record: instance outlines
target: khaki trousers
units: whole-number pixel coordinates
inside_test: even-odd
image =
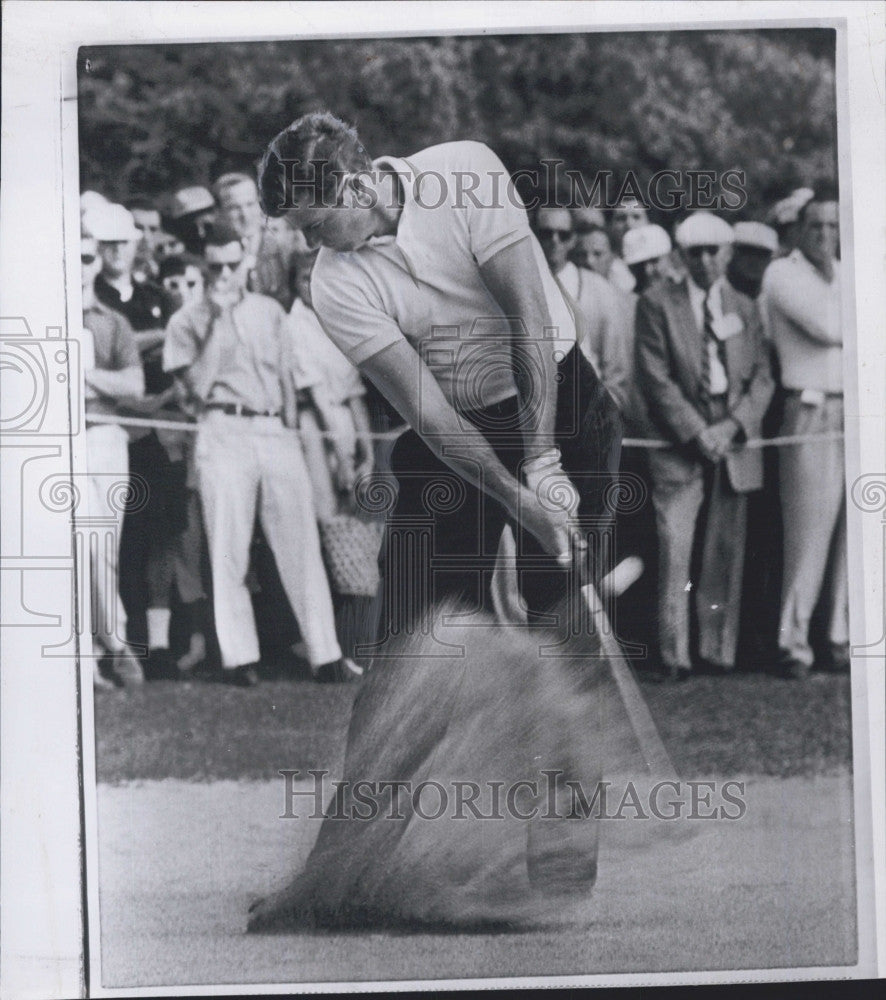
[[[827,626],[827,640],[838,649],[849,644],[844,444],[839,440],[783,447],[779,453],[779,483],[783,517],[783,577],[779,634],[779,647],[783,655],[808,665],[813,664],[814,656],[809,640],[809,623],[820,598],[824,600]],[[819,405],[803,404],[797,394],[790,394],[786,400],[781,435],[818,434],[843,430],[843,401],[841,397],[828,397]]]
[[[299,625],[312,667],[336,660],[342,655],[336,637],[331,595],[321,553],[308,473],[297,432],[285,428],[279,418],[234,416],[211,410],[201,421],[196,444],[196,464],[211,563],[215,620],[223,667],[230,668],[259,661],[259,645],[249,590],[246,584],[250,548],[256,513],[273,554],[283,587]]]

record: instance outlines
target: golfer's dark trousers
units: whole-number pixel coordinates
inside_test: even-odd
[[[418,433],[411,429],[398,440],[390,460],[399,491],[395,505],[388,517],[380,559],[385,588],[380,637],[424,632],[428,608],[454,602],[464,611],[491,612],[490,585],[503,527],[512,520],[501,506],[435,456]],[[563,467],[580,495],[576,524],[589,538],[589,555],[584,571],[597,580],[607,571],[611,553],[611,532],[617,500],[617,477],[623,428],[618,408],[582,352],[574,347],[557,366],[556,438]],[[517,550],[515,560],[521,594],[528,609],[529,624],[555,627],[570,590],[575,591],[576,574],[562,570],[531,535],[514,524]],[[492,406],[461,414],[465,440],[446,443],[446,449],[469,456],[478,431],[485,437],[508,470],[517,475],[524,456],[522,429],[523,412],[516,396]]]

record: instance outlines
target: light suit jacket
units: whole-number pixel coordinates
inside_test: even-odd
[[[709,422],[701,409],[700,391],[704,337],[693,312],[686,278],[678,282],[663,280],[639,298],[636,316],[636,353],[637,375],[655,431],[681,447],[668,451],[653,452],[653,473],[679,483],[698,475],[701,459],[692,441]],[[762,420],[771,399],[774,388],[768,352],[765,346],[760,315],[756,302],[724,281],[722,285],[722,315],[736,314],[741,322],[741,330],[724,340],[728,413],[741,425],[741,438],[760,437]],[[725,463],[730,483],[736,492],[747,492],[763,488],[762,450],[744,449],[739,446],[726,455]]]

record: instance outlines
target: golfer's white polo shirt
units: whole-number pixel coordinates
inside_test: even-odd
[[[329,337],[355,365],[405,337],[431,369],[450,403],[465,411],[497,403],[517,393],[512,374],[509,324],[482,280],[480,266],[505,249],[524,239],[531,242],[553,326],[539,348],[566,353],[575,342],[575,322],[529,226],[527,214],[500,159],[484,144],[465,140],[431,147],[404,160],[386,158],[374,162],[374,168],[394,169],[400,178],[405,200],[395,235],[375,239],[351,253],[321,249],[312,276],[312,298],[315,309]]]

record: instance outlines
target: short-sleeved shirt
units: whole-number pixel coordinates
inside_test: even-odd
[[[342,353],[324,332],[314,311],[303,303],[300,299],[296,299],[289,315],[289,331],[292,338],[296,389],[320,383],[324,385],[333,403],[344,403],[353,398],[365,394],[365,389],[357,369]]]
[[[124,315],[135,332],[164,328],[173,310],[172,301],[163,289],[149,281],[132,283],[132,294],[124,301],[120,292],[100,274],[95,281],[95,295],[102,303]],[[145,387],[148,394],[160,393],[169,387],[171,381],[163,374],[160,350],[155,348],[142,354],[141,360],[145,378]]]
[[[423,150],[406,159],[382,158],[372,166],[397,172],[405,199],[395,235],[375,238],[353,252],[321,249],[312,274],[312,303],[328,335],[351,362],[357,365],[405,337],[428,365],[450,403],[462,411],[478,409],[516,395],[510,347],[511,335],[508,320],[482,280],[480,268],[499,252],[525,239],[532,247],[552,323],[542,348],[566,353],[576,340],[574,318],[548,267],[541,248],[530,229],[527,214],[500,159],[481,142],[451,142]]]
[[[215,313],[206,299],[183,307],[169,321],[163,355],[163,368],[170,373],[187,367],[190,387],[201,403],[239,403],[258,412],[280,412],[283,403],[282,380],[291,363],[289,339],[285,330],[286,315],[277,301],[264,295],[245,293],[240,302],[220,313]]]
[[[778,354],[783,387],[794,390],[812,389],[825,392],[840,393],[843,387],[843,360],[839,261],[834,261],[833,278],[829,283],[798,248],[788,255],[772,262],[764,273],[760,303],[766,331]]]
[[[118,371],[140,367],[140,356],[131,326],[123,315],[105,306],[98,301],[91,307],[83,311],[83,326],[91,335],[94,361],[91,367],[102,370]],[[92,413],[115,413],[115,401],[102,397],[86,399],[85,406],[86,411]]]

